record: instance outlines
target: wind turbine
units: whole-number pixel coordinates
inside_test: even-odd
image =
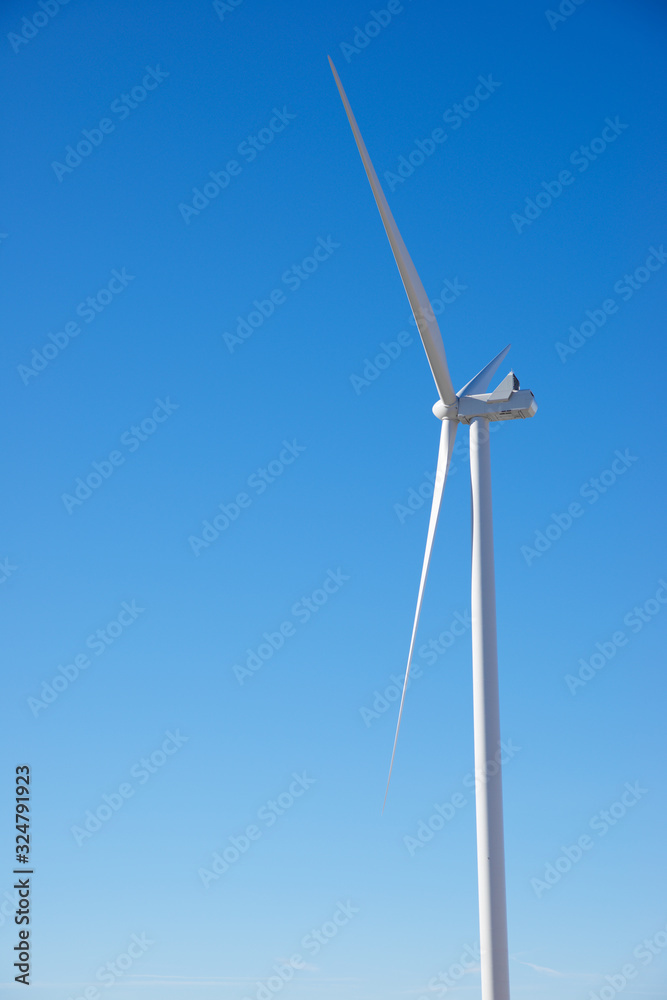
[[[449,373],[441,332],[423,286],[396,225],[331,57],[329,62],[408,297],[439,395],[432,412],[442,421],[436,476],[419,590],[389,774],[391,776],[426,581],[441,504],[458,423],[470,425],[471,504],[472,508],[472,589],[471,598],[475,765],[478,883],[481,957],[482,1000],[510,1000],[509,982],[503,821],[494,564],[489,433],[489,421],[532,417],[538,409],[532,392],[519,389],[519,382],[512,370],[490,394],[488,390],[491,380],[510,349],[508,345],[456,394]],[[491,774],[491,763],[497,764],[497,769]]]

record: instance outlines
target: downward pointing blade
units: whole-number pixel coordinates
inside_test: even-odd
[[[370,158],[339,77],[330,56],[328,58],[335,80],[385,228],[422,340],[438,391],[443,402],[450,405],[454,404],[456,399],[448,368],[442,337],[427,295],[398,229]]]
[[[395,737],[393,747],[388,780],[383,806],[384,811],[391,777],[407,687],[424,592],[444,489],[453,449],[458,421],[443,420],[442,424],[435,483],[424,558],[413,627]]]

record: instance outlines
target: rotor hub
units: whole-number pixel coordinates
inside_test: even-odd
[[[441,420],[458,420],[458,401],[453,404],[446,404],[440,398],[432,408],[434,415]]]

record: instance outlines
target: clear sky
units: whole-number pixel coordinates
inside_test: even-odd
[[[34,1000],[88,998],[375,1000],[480,996],[473,785],[467,429],[462,429],[445,498],[388,805],[381,810],[424,545],[439,426],[430,411],[437,394],[326,58],[334,59],[396,218],[439,318],[456,390],[511,340],[510,364],[540,405],[535,419],[498,426],[492,442],[512,996],[553,1000],[666,996],[664,653],[667,619],[663,386],[667,263],[664,7],[652,2],[516,3],[206,2],[6,0],[1,9],[4,143],[0,252],[3,277],[1,614],[4,657],[0,962],[3,981],[14,983],[13,820],[15,767],[31,766],[32,977]]]

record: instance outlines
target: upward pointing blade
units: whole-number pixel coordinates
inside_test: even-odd
[[[458,422],[451,420],[443,420],[442,424],[435,483],[424,558],[414,622],[396,731],[383,807],[386,803],[402,716],[409,675],[425,587],[443,494],[454,443]]]
[[[457,402],[449,372],[441,334],[427,295],[398,229],[371,161],[338,74],[330,57],[328,59],[372,189],[419,330],[438,391],[443,402],[450,405]]]
[[[469,394],[486,392],[493,376],[511,348],[511,344],[509,344],[472,379],[456,394],[459,397]]]

